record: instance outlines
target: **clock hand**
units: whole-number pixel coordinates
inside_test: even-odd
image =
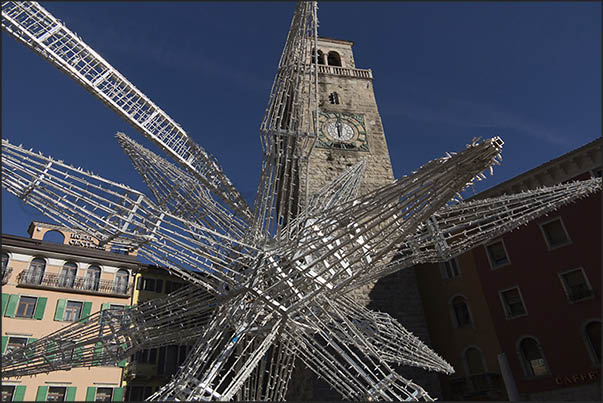
[[[336,123],[337,135],[338,139],[342,139],[342,130],[343,126],[341,122],[341,120],[338,116]]]

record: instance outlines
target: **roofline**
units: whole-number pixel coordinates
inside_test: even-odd
[[[599,143],[599,147],[603,147],[603,137],[600,137],[580,147],[570,151],[544,163],[496,185],[477,194],[466,200],[478,198],[482,195],[493,192],[497,190],[511,185],[515,183],[521,183],[522,179],[533,175],[538,171],[542,171],[549,167],[554,166],[566,159],[567,159],[574,155],[584,152],[585,150],[594,146]]]
[[[137,256],[126,255],[122,255],[110,252],[102,251],[101,250],[61,244],[56,244],[40,240],[9,234],[2,234],[2,245],[35,249],[43,251],[68,254],[80,256],[88,258],[94,258],[114,261],[122,263],[135,264],[139,266],[143,264],[138,261]]]
[[[354,44],[354,42],[352,41],[334,38],[318,36],[318,40],[322,40],[339,43],[345,44],[349,44],[351,46],[355,45]]]

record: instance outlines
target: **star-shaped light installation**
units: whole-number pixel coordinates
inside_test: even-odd
[[[2,4],[2,28],[84,86],[178,162],[178,167],[119,132],[116,137],[151,191],[152,196],[2,140],[2,186],[56,222],[89,233],[114,250],[133,251],[187,281],[189,285],[160,298],[124,310],[110,309],[98,312],[3,357],[3,377],[21,376],[59,370],[117,363],[139,350],[177,343],[194,343],[194,347],[177,374],[149,399],[160,400],[284,400],[295,359],[300,359],[348,400],[431,400],[426,391],[394,370],[395,365],[408,365],[450,374],[454,369],[389,315],[371,311],[354,300],[349,293],[391,273],[419,263],[443,261],[574,200],[602,189],[600,179],[542,188],[510,196],[460,203],[456,195],[500,161],[501,139],[474,140],[463,150],[428,162],[414,172],[380,188],[360,194],[365,162],[360,161],[315,194],[307,194],[308,159],[316,139],[318,108],[318,73],[312,54],[317,42],[317,3],[300,1],[297,5],[260,130],[263,154],[261,177],[254,206],[250,208],[216,162],[181,127],[71,31],[36,2],[7,2]]]

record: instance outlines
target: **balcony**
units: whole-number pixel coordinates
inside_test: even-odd
[[[338,66],[322,65],[318,64],[318,71],[319,73],[350,77],[361,78],[373,79],[372,72],[370,69],[358,69],[339,67]]]
[[[473,399],[481,400],[489,399],[502,400],[506,399],[504,392],[501,375],[497,373],[484,373],[470,376],[470,377],[455,378],[450,381],[451,390],[454,399],[464,400]]]
[[[128,297],[131,290],[130,284],[117,284],[113,281],[89,278],[81,276],[75,277],[67,277],[52,273],[44,273],[41,277],[39,272],[35,271],[22,271],[18,276],[17,280],[19,286],[27,287],[56,289],[88,294],[101,295],[109,295],[121,297]]]

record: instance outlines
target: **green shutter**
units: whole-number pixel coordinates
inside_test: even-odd
[[[90,315],[91,310],[92,306],[92,302],[84,302],[81,314],[82,322],[87,322],[88,318]]]
[[[4,354],[8,341],[8,336],[2,336],[2,342],[1,353]]]
[[[43,319],[44,312],[47,301],[47,297],[39,297],[35,308],[34,317],[35,319],[39,320]]]
[[[2,293],[2,307],[0,313],[0,315],[3,315],[5,311],[6,306],[10,297],[10,294],[8,294]]]
[[[127,309],[131,309],[131,305],[126,305],[125,307],[126,311]]]
[[[89,387],[87,388],[86,397],[86,401],[95,401],[96,396],[96,387]]]
[[[75,387],[67,387],[65,399],[65,401],[75,401],[76,391],[77,388]]]
[[[17,385],[19,386],[16,386],[13,398],[13,401],[24,401],[24,395],[26,390],[26,386],[21,385]]]
[[[101,311],[103,311],[109,309],[111,304],[109,303],[103,303],[101,306]]]
[[[64,312],[66,303],[66,299],[58,299],[57,303],[54,320],[57,321],[62,321],[63,319]]]
[[[47,386],[39,386],[38,389],[36,397],[36,401],[46,401],[48,391],[49,387]]]
[[[114,388],[113,395],[113,401],[123,401],[123,388]]]
[[[9,317],[14,317],[16,311],[19,298],[19,295],[10,295],[9,300],[7,304],[6,311],[4,316]]]

